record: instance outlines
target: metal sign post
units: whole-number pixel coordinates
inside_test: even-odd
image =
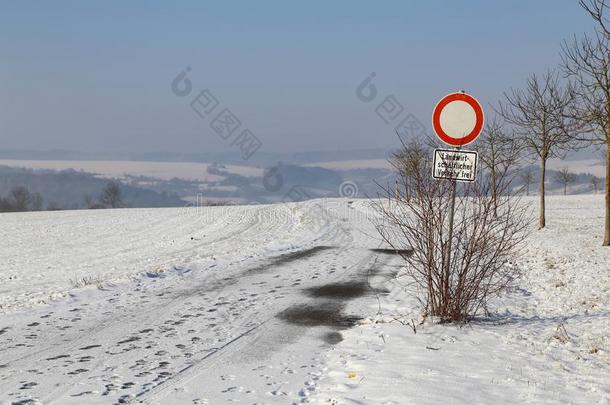
[[[452,178],[451,192],[451,197],[449,215],[448,221],[449,219],[448,240],[448,244],[446,257],[447,257],[446,272],[447,278],[449,273],[451,260],[451,253],[453,234],[454,221],[455,207],[456,194],[457,180]],[[457,150],[459,151],[460,147],[458,145]],[[446,280],[447,286],[449,280]]]

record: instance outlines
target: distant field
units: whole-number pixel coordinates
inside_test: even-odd
[[[73,169],[98,174],[103,177],[114,178],[120,178],[126,175],[152,177],[164,180],[175,178],[205,182],[221,180],[223,177],[207,173],[208,163],[184,162],[160,162],[138,161],[71,161],[49,160],[0,160],[0,165],[38,169],[62,170]],[[260,177],[263,173],[263,169],[247,166],[227,165],[224,171],[248,177]]]
[[[389,163],[386,159],[365,159],[361,160],[348,160],[338,161],[318,162],[306,164],[303,166],[314,167],[312,166],[320,167],[328,169],[337,170],[369,169],[391,169],[391,165]]]

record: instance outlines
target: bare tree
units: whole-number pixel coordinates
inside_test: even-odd
[[[10,212],[14,211],[14,208],[12,202],[9,198],[0,197],[0,212]]]
[[[37,192],[33,193],[31,198],[30,207],[32,211],[41,211],[43,208],[43,198],[41,194]]]
[[[21,186],[17,186],[12,189],[11,192],[12,203],[14,210],[20,212],[24,211],[28,211],[32,202],[32,195],[29,190],[25,187]]]
[[[590,182],[594,190],[594,193],[597,194],[598,192],[599,186],[601,182],[601,179],[598,177],[593,175],[590,179]]]
[[[52,201],[47,204],[47,208],[45,208],[49,211],[57,211],[65,209],[60,205],[57,203],[53,201]]]
[[[523,188],[524,187],[526,192],[526,196],[529,196],[530,189],[530,185],[532,184],[534,180],[534,176],[532,172],[533,171],[528,170],[520,174],[520,179],[524,184]]]
[[[562,47],[563,70],[575,83],[574,89],[575,99],[571,113],[580,125],[579,131],[575,133],[574,138],[586,145],[594,145],[605,150],[606,159],[605,188],[605,217],[603,246],[610,246],[610,163],[610,101],[610,36],[608,32],[608,20],[604,14],[607,9],[605,1],[595,0],[581,1],[581,4],[598,23],[598,27],[594,35],[585,35],[580,39],[575,38],[569,43],[565,40]]]
[[[109,181],[101,192],[100,201],[103,206],[111,208],[119,208],[124,206],[122,199],[122,193],[120,185],[117,181]]]
[[[396,180],[395,190],[396,188],[396,194],[402,193],[399,191],[404,189],[404,196],[408,201],[410,197],[410,185],[413,174],[418,172],[426,157],[427,147],[420,141],[416,139],[410,141],[401,148],[390,155],[390,163],[398,172],[401,181]],[[402,138],[399,138],[403,143]]]
[[[549,71],[540,77],[533,75],[527,79],[525,90],[512,90],[504,95],[505,100],[499,104],[499,112],[506,121],[516,127],[518,137],[525,151],[536,157],[540,163],[540,199],[539,228],[544,228],[546,224],[545,217],[545,180],[547,159],[555,157],[562,157],[573,145],[572,140],[568,135],[572,128],[573,124],[568,114],[568,109],[573,101],[572,92],[569,86],[564,87],[560,84],[557,73]]]
[[[566,167],[567,168],[563,168],[556,172],[555,178],[563,187],[563,194],[566,195],[567,193],[567,186],[572,183],[575,179],[575,175],[569,171],[570,170]]]
[[[509,191],[512,176],[509,176],[509,171],[517,163],[519,156],[519,146],[516,137],[507,135],[500,122],[496,120],[492,120],[486,126],[482,134],[477,140],[477,149],[479,159],[483,167],[489,174],[492,201],[496,204],[498,193],[500,189]],[[510,184],[502,184],[502,182],[507,182]]]
[[[520,206],[516,197],[509,197],[501,187],[498,191],[498,199],[495,204],[490,197],[490,186],[488,182],[477,181],[460,185],[457,192],[453,234],[449,232],[448,218],[453,186],[451,181],[433,179],[431,175],[432,167],[432,149],[415,143],[414,150],[405,150],[390,161],[404,183],[404,174],[408,172],[411,195],[409,199],[389,187],[385,190],[391,202],[387,205],[384,198],[376,203],[382,219],[376,223],[377,229],[384,240],[400,253],[406,264],[406,270],[419,290],[419,297],[427,315],[439,317],[443,321],[462,321],[470,319],[481,310],[486,310],[488,297],[506,287],[518,273],[517,267],[510,264],[517,253],[518,246],[525,239],[528,221],[527,210]],[[419,154],[423,150],[425,158],[414,164],[413,160],[407,158],[411,152]],[[406,145],[404,149],[410,149],[413,145]],[[499,181],[503,186],[509,182]],[[498,206],[494,215],[494,205]]]
[[[580,0],[579,5],[584,9],[585,9],[598,25],[600,29],[606,36],[610,36],[610,20],[607,18],[610,7],[606,2],[606,0]]]
[[[87,193],[85,194],[84,194],[83,198],[85,206],[87,209],[91,209],[94,205],[95,203],[93,198],[94,197]]]

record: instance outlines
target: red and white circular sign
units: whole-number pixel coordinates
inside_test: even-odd
[[[433,129],[441,140],[446,143],[453,146],[464,146],[474,141],[479,135],[483,127],[484,117],[483,110],[480,104],[474,97],[462,92],[458,92],[449,94],[441,99],[434,108],[432,119]]]

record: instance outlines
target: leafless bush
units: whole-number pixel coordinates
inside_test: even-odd
[[[103,281],[101,277],[85,276],[81,278],[76,277],[69,280],[74,288],[82,288],[91,285],[95,285],[98,289],[102,289],[103,287]]]
[[[23,186],[18,186],[11,189],[9,196],[5,198],[0,197],[0,212],[15,212],[36,211],[40,211],[42,208],[43,200],[41,195],[37,192],[33,193],[29,191],[29,189]]]
[[[117,181],[109,181],[106,185],[102,191],[99,199],[102,206],[108,208],[121,208],[125,206],[122,199],[122,192],[120,183]]]
[[[510,191],[510,187],[508,187],[516,173],[513,170],[519,160],[521,150],[521,146],[518,139],[513,135],[508,134],[500,121],[495,119],[487,123],[483,132],[477,141],[477,150],[482,172],[487,172],[491,190],[491,197],[494,202],[497,200],[498,191]]]
[[[595,194],[599,193],[598,192],[599,186],[601,182],[601,180],[600,178],[593,175],[594,176],[591,176],[590,182],[594,191]]]
[[[523,183],[522,190],[525,190],[526,196],[529,196],[531,183],[532,184],[534,181],[534,175],[529,169],[519,174],[519,177]]]
[[[566,195],[567,193],[567,186],[572,183],[574,182],[576,176],[572,173],[571,173],[567,167],[565,167],[556,172],[555,177],[556,181],[560,183],[563,187],[563,194]]]
[[[432,179],[432,145],[413,142],[404,146],[403,151],[394,155],[391,161],[402,182],[409,184],[409,198],[399,189],[383,189],[387,196],[376,203],[381,219],[376,222],[377,229],[384,240],[395,249],[401,252],[406,265],[407,274],[418,288],[419,294],[426,315],[438,317],[443,321],[466,321],[487,307],[487,301],[490,296],[504,289],[518,274],[518,267],[514,264],[519,246],[527,235],[529,210],[524,208],[516,197],[511,197],[503,190],[498,190],[496,204],[490,196],[490,183],[479,181],[455,185],[450,181]],[[455,186],[455,212],[453,234],[449,236],[449,214],[452,198]],[[507,182],[496,183],[506,187]],[[412,248],[412,253],[405,252]]]

